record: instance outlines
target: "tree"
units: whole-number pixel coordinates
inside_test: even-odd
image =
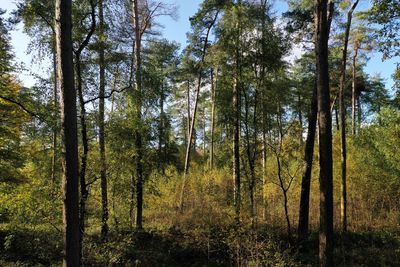
[[[316,42],[315,46],[316,60],[316,74],[318,98],[318,115],[319,131],[320,187],[320,219],[319,242],[319,266],[333,266],[333,184],[332,139],[332,122],[330,108],[329,68],[328,63],[328,43],[330,26],[328,12],[328,0],[317,0],[315,3],[315,38]],[[334,6],[331,1],[330,6]]]
[[[63,218],[64,226],[64,266],[80,266],[80,233],[79,216],[78,161],[77,118],[76,101],[76,95],[74,83],[73,51],[72,42],[72,0],[56,0],[55,15],[56,13],[56,37],[57,59],[57,77],[59,81],[61,96],[60,106],[61,112],[61,121],[63,137],[63,162],[65,167],[63,176],[64,194]]]
[[[208,11],[204,15],[202,9],[197,16],[192,18],[192,26],[196,33],[192,36],[193,40],[199,39],[202,43],[202,47],[199,55],[200,59],[197,69],[198,73],[196,93],[193,112],[191,118],[189,118],[190,126],[189,126],[187,147],[186,149],[184,171],[184,175],[181,193],[180,206],[181,211],[183,207],[183,198],[185,191],[186,177],[189,171],[189,167],[190,157],[192,146],[193,136],[196,119],[196,115],[198,106],[200,91],[202,85],[203,71],[204,73],[203,67],[205,60],[207,49],[209,45],[209,37],[212,29],[217,20],[220,11],[217,5],[217,7]],[[199,53],[199,51],[192,51],[195,53]],[[196,48],[197,44],[192,44]],[[207,8],[207,5],[204,6]]]
[[[101,180],[102,211],[102,225],[101,232],[102,238],[104,241],[107,237],[108,231],[108,207],[107,184],[107,167],[106,163],[105,140],[105,76],[105,41],[106,37],[105,33],[104,12],[104,7],[103,0],[99,0],[98,4],[99,14],[99,46],[99,71],[100,69],[99,78],[100,82],[99,87],[99,144],[100,160],[101,168],[100,172]]]
[[[28,121],[30,111],[26,106],[21,104],[23,88],[18,84],[11,72],[15,69],[12,63],[13,57],[11,53],[10,37],[2,16],[6,12],[0,9],[0,108],[1,112],[0,121],[0,182],[17,183],[24,179],[20,169],[25,161],[21,146],[21,130],[23,123]]]
[[[136,0],[131,0],[131,4],[134,30],[134,51],[133,60],[135,68],[135,85],[134,92],[129,93],[128,102],[128,106],[130,118],[134,124],[134,130],[135,154],[134,158],[135,164],[136,190],[136,225],[137,229],[142,229],[143,205],[143,184],[144,180],[143,165],[143,135],[140,128],[143,126],[142,110],[143,102],[143,83],[142,79],[143,75],[142,64],[142,45],[143,35],[149,31],[155,17],[165,15],[173,16],[173,8],[161,2],[156,2],[150,1],[143,2]]]
[[[339,103],[340,103],[341,141],[341,169],[342,173],[341,188],[341,212],[342,230],[347,232],[347,198],[346,175],[346,162],[347,158],[346,143],[346,115],[345,102],[344,95],[345,97],[346,76],[346,72],[347,52],[349,37],[353,13],[359,1],[356,0],[352,5],[347,14],[347,22],[345,28],[345,33],[343,45],[342,64],[341,70],[340,91]]]
[[[399,44],[400,40],[398,34],[400,30],[400,6],[398,0],[374,0],[371,9],[367,12],[368,16],[368,20],[373,23],[377,23],[381,26],[376,31],[376,37],[378,38],[379,46],[380,51],[383,53],[383,58],[385,59],[393,57],[400,55],[400,49]]]
[[[57,73],[55,38],[55,29],[54,20],[55,16],[54,1],[50,0],[43,1],[31,0],[26,0],[17,4],[17,10],[13,12],[15,17],[13,22],[18,22],[22,19],[24,23],[24,31],[33,39],[30,44],[38,48],[36,51],[39,54],[48,52],[46,50],[50,51],[51,55],[53,74],[52,72],[53,88],[53,103],[55,112],[53,121],[51,122],[52,126],[52,143],[51,176],[51,180],[54,185],[56,183],[59,170],[59,162],[58,158],[59,150],[58,138],[60,133],[59,124],[58,102],[57,81],[56,77]]]
[[[89,12],[91,20],[89,30],[86,32],[75,32],[79,37],[83,36],[83,40],[78,40],[78,48],[72,52],[75,54],[76,80],[80,111],[81,136],[83,149],[81,157],[81,166],[79,171],[80,181],[80,191],[81,195],[80,200],[80,218],[81,240],[82,241],[85,230],[86,203],[89,193],[88,188],[88,184],[86,180],[87,161],[88,157],[89,149],[89,144],[87,126],[87,114],[85,106],[84,94],[83,90],[82,63],[81,57],[84,50],[89,44],[90,40],[93,35],[95,31],[96,25],[95,2],[92,0],[90,0],[90,12]],[[81,2],[80,4],[86,4]]]

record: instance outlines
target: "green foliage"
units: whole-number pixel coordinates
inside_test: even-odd
[[[90,266],[233,266],[315,266],[317,262],[318,236],[314,233],[301,244],[294,243],[295,230],[288,237],[286,217],[293,228],[297,225],[304,147],[305,128],[315,81],[315,53],[308,50],[292,63],[287,57],[293,42],[311,41],[313,28],[312,1],[290,1],[284,31],[267,1],[245,1],[205,0],[191,19],[191,31],[188,35],[188,44],[180,54],[180,46],[157,35],[157,20],[151,21],[142,41],[142,93],[134,92],[136,66],[133,62],[130,1],[105,1],[105,35],[101,36],[96,32],[81,57],[82,77],[89,145],[88,162],[86,176],[88,190],[86,231],[83,237],[83,264]],[[42,78],[31,88],[22,88],[11,72],[14,68],[7,26],[0,15],[0,129],[0,266],[58,266],[62,258],[62,210],[59,117],[54,97],[54,73]],[[348,190],[349,234],[336,236],[337,265],[398,264],[399,242],[398,238],[400,182],[400,160],[398,153],[400,113],[380,76],[367,76],[363,71],[367,57],[362,52],[356,62],[356,97],[360,99],[360,130],[348,140]],[[106,155],[110,233],[105,243],[99,238],[102,216],[98,128],[98,111],[99,41],[105,41],[106,79]],[[34,47],[45,56],[52,56],[54,39],[52,28],[54,6],[52,1],[20,1],[16,18],[21,19]],[[233,106],[232,102],[234,86],[239,89],[241,201],[240,225],[236,223],[233,203],[232,160]],[[178,208],[183,181],[182,173],[187,143],[188,117],[193,116],[193,99],[200,75],[201,80],[199,102],[183,208]],[[75,50],[84,39],[91,23],[90,1],[73,1],[74,39]],[[136,182],[135,158],[141,153],[144,169],[144,231],[134,231]],[[333,102],[338,89],[341,60],[342,36],[339,32],[330,43],[330,70]],[[313,232],[318,229],[319,195],[318,164],[313,164],[310,203],[310,227]],[[372,49],[370,29],[357,26],[350,34],[353,49]],[[339,214],[340,142],[338,133],[334,129],[335,214]],[[211,116],[212,103],[216,105],[213,137],[215,164],[210,168]],[[57,135],[55,173],[56,179],[52,181],[53,132]],[[351,82],[346,86],[345,105],[349,116],[351,109]],[[384,12],[397,12],[393,1],[378,3]],[[142,136],[142,151],[134,149],[138,131]],[[374,20],[382,19],[394,27],[394,23],[375,14]],[[208,44],[204,39],[207,29],[211,32]],[[347,68],[346,79],[351,81],[351,69]],[[336,17],[334,26],[340,25],[342,17]],[[143,4],[140,11],[150,14]],[[4,97],[12,99],[19,103],[8,102]],[[335,224],[339,225],[339,217],[335,215]],[[343,9],[349,1],[342,1]],[[315,151],[314,163],[319,159]]]

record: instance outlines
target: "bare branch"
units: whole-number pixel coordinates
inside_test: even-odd
[[[106,95],[103,97],[98,96],[90,99],[83,102],[85,104],[95,101],[99,99],[106,99],[112,97],[113,94],[116,93],[120,93],[124,92],[124,91],[129,89],[133,89],[132,86],[128,86],[123,88],[118,90],[119,89],[115,89],[111,90],[111,92],[107,95]]]

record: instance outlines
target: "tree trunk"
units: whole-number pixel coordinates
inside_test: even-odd
[[[100,41],[99,58],[100,81],[99,88],[99,142],[100,162],[101,168],[100,172],[101,178],[101,189],[102,211],[102,215],[101,234],[102,240],[106,240],[108,233],[108,208],[107,185],[107,168],[106,164],[105,143],[105,98],[104,100],[105,92],[105,70],[104,47],[105,38],[104,27],[103,0],[99,0],[98,4],[99,6],[99,37]]]
[[[257,105],[257,88],[254,97],[255,100],[254,105],[254,112],[253,123],[254,127],[253,144],[253,150],[251,147],[252,145],[250,141],[249,120],[249,101],[248,97],[246,93],[244,93],[245,105],[245,112],[244,125],[245,131],[246,149],[250,175],[249,183],[249,192],[250,214],[252,226],[254,226],[255,219],[255,189],[256,183],[255,164],[257,144],[257,129],[256,125]]]
[[[263,110],[262,127],[262,213],[263,221],[265,222],[267,218],[267,201],[265,192],[267,169],[266,170],[267,160],[267,149],[266,132],[266,128],[265,115]]]
[[[60,99],[61,121],[63,140],[63,164],[64,168],[63,179],[63,212],[64,234],[64,254],[63,265],[67,267],[75,267],[80,265],[80,251],[79,214],[79,191],[78,168],[79,163],[78,158],[77,121],[76,96],[74,81],[73,54],[72,39],[72,13],[71,15],[72,4],[72,0],[56,0],[56,36],[57,58],[57,79],[59,80],[60,92]]]
[[[190,133],[191,116],[190,112],[191,108],[190,93],[190,82],[188,79],[187,84],[186,96],[187,104],[187,118],[186,140],[186,148],[189,143]]]
[[[214,136],[215,128],[216,98],[216,92],[218,73],[218,69],[217,67],[216,72],[214,77],[214,71],[215,70],[211,69],[211,99],[212,103],[211,112],[211,125],[210,144],[210,169],[212,170],[214,167]]]
[[[302,100],[300,92],[296,92],[298,93],[298,110],[298,114],[300,129],[299,142],[302,146],[303,142],[303,122],[302,105]]]
[[[352,17],[353,12],[359,2],[356,0],[348,12],[347,17],[347,22],[345,31],[344,44],[342,58],[341,76],[340,85],[340,94],[339,100],[340,106],[340,114],[341,136],[341,172],[342,176],[341,183],[341,216],[342,230],[347,232],[347,192],[346,181],[347,161],[346,138],[346,117],[345,98],[346,75],[346,71],[347,53],[349,34],[351,25]]]
[[[163,145],[165,148],[165,140],[164,135],[165,121],[164,100],[164,87],[165,86],[161,85],[160,100],[160,114],[159,123],[159,127],[158,154],[158,169],[163,175],[165,172],[165,160],[166,162],[165,154],[162,152],[166,150],[164,149],[163,151]]]
[[[202,76],[203,69],[200,67],[197,80],[197,86],[195,100],[193,113],[192,118],[190,122],[190,126],[188,139],[188,143],[186,148],[185,163],[184,168],[183,181],[181,191],[179,207],[180,211],[182,211],[184,203],[184,196],[186,184],[186,177],[189,171],[190,156],[192,147],[192,142],[196,117],[201,86]],[[204,39],[204,44],[202,50],[201,63],[203,63],[205,59],[207,47],[209,46],[208,42],[210,33],[213,26],[217,19],[219,12],[217,12],[213,20],[209,25]]]
[[[304,240],[308,237],[309,229],[309,207],[310,189],[312,169],[314,149],[316,129],[318,108],[317,93],[317,88],[315,83],[313,90],[311,102],[310,111],[308,118],[308,128],[306,141],[305,146],[304,161],[304,165],[301,188],[300,206],[299,213],[298,235],[300,240]]]
[[[135,148],[136,152],[135,159],[136,181],[136,229],[143,229],[142,222],[143,200],[143,165],[142,160],[143,156],[142,139],[141,129],[142,119],[142,80],[141,51],[141,28],[139,22],[138,0],[133,0],[132,5],[134,17],[135,41],[135,48],[134,59],[136,68],[135,77],[135,89],[136,93],[134,109],[135,115],[135,123],[138,125],[135,125]]]
[[[356,48],[355,51],[355,55],[353,56],[352,65],[352,135],[355,136],[356,132],[356,97],[357,99],[356,92],[356,61],[358,54],[358,48]]]
[[[55,185],[57,179],[56,175],[57,171],[57,145],[58,125],[58,120],[57,118],[53,127],[53,134],[52,138],[53,144],[53,152],[51,164],[51,176],[52,184]],[[53,56],[53,61],[54,81],[53,96],[54,100],[53,101],[55,109],[59,108],[58,107],[58,95],[57,97],[58,91],[57,68],[57,62],[56,47],[54,47]]]
[[[241,185],[240,168],[240,108],[240,93],[241,83],[240,78],[241,72],[240,52],[241,18],[240,9],[242,4],[241,0],[238,0],[237,3],[238,10],[236,28],[237,32],[235,41],[236,43],[234,75],[233,92],[232,104],[233,116],[233,169],[234,191],[234,195],[235,219],[237,224],[241,223],[240,222],[241,191],[240,189]]]
[[[315,16],[316,30],[316,45],[315,50],[316,54],[318,105],[319,139],[320,176],[320,220],[319,243],[319,265],[324,267],[333,266],[333,200],[333,181],[332,146],[332,121],[330,109],[329,65],[328,64],[328,41],[329,37],[328,8],[328,0],[316,0]]]
[[[80,203],[80,229],[81,237],[80,241],[82,242],[83,237],[85,230],[85,221],[86,205],[86,201],[88,197],[88,192],[86,180],[86,176],[87,158],[89,150],[86,125],[86,111],[84,102],[82,86],[81,67],[80,52],[75,54],[76,59],[77,83],[80,111],[81,135],[83,150],[81,157],[81,165],[79,174],[80,178],[80,190],[81,194]]]

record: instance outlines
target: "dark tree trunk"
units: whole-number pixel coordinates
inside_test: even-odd
[[[104,46],[105,36],[104,27],[103,0],[99,0],[98,4],[99,6],[99,35],[100,39],[99,60],[100,79],[99,90],[99,142],[100,162],[101,168],[100,172],[101,180],[101,191],[102,209],[102,213],[101,234],[102,240],[106,240],[108,233],[108,217],[109,219],[108,210],[107,183],[107,167],[106,163],[105,142],[105,98],[104,100],[105,92],[105,69]]]
[[[57,79],[59,80],[60,94],[61,121],[63,140],[63,164],[64,168],[63,181],[63,191],[64,195],[63,210],[64,236],[64,254],[63,265],[69,267],[75,267],[80,265],[80,253],[79,212],[79,191],[78,168],[79,164],[78,155],[77,122],[76,93],[74,83],[73,51],[72,42],[72,13],[71,15],[72,4],[72,0],[56,0],[56,36],[57,58]]]
[[[136,68],[135,77],[135,84],[136,102],[134,107],[135,111],[135,118],[136,122],[135,131],[135,145],[136,153],[135,158],[136,180],[136,229],[143,229],[142,223],[143,203],[143,165],[142,161],[143,157],[142,136],[141,130],[142,118],[142,77],[141,54],[141,27],[139,23],[139,19],[138,0],[133,0],[132,5],[134,17],[135,39],[135,49],[134,60]]]
[[[80,203],[80,219],[81,243],[83,238],[85,230],[85,221],[86,205],[86,201],[88,197],[88,192],[86,180],[86,176],[87,158],[89,150],[86,125],[86,111],[83,97],[82,84],[81,69],[81,65],[80,54],[76,53],[76,60],[77,82],[80,110],[81,137],[82,142],[83,150],[81,157],[81,165],[79,174],[80,180],[80,190],[81,194]]]
[[[241,24],[241,15],[239,11],[237,15],[236,32],[236,38],[235,42],[236,44],[234,73],[233,96],[232,100],[233,122],[233,171],[234,191],[234,195],[235,219],[237,224],[241,223],[240,222],[241,192],[240,162],[240,99],[240,93],[241,83],[240,79],[241,73],[240,46]],[[238,0],[236,4],[239,10],[242,4],[241,0]]]
[[[317,120],[318,107],[317,98],[317,89],[315,83],[313,90],[311,102],[310,111],[308,118],[308,129],[306,141],[305,146],[304,161],[304,165],[301,188],[300,206],[299,213],[299,217],[298,234],[300,241],[308,237],[309,229],[309,205],[311,177],[313,160],[314,149]]]
[[[328,15],[328,0],[315,0],[315,17],[316,39],[316,48],[315,46],[316,57],[318,106],[319,138],[320,177],[320,219],[319,242],[319,266],[333,266],[333,249],[334,245],[333,240],[333,181],[332,146],[332,121],[330,109],[330,97],[329,76],[328,53],[329,26]]]
[[[86,124],[86,112],[84,99],[83,94],[81,56],[82,51],[86,48],[89,43],[90,39],[94,32],[96,24],[95,19],[95,5],[93,0],[91,2],[91,15],[92,21],[90,30],[86,36],[84,40],[76,51],[74,51],[75,55],[76,62],[77,80],[77,87],[80,106],[81,139],[82,139],[83,152],[81,156],[81,166],[79,174],[80,178],[80,189],[81,193],[80,206],[80,214],[79,218],[80,224],[80,233],[81,251],[82,247],[83,236],[85,232],[86,201],[88,197],[88,192],[86,180],[86,174],[87,160],[89,149]]]

